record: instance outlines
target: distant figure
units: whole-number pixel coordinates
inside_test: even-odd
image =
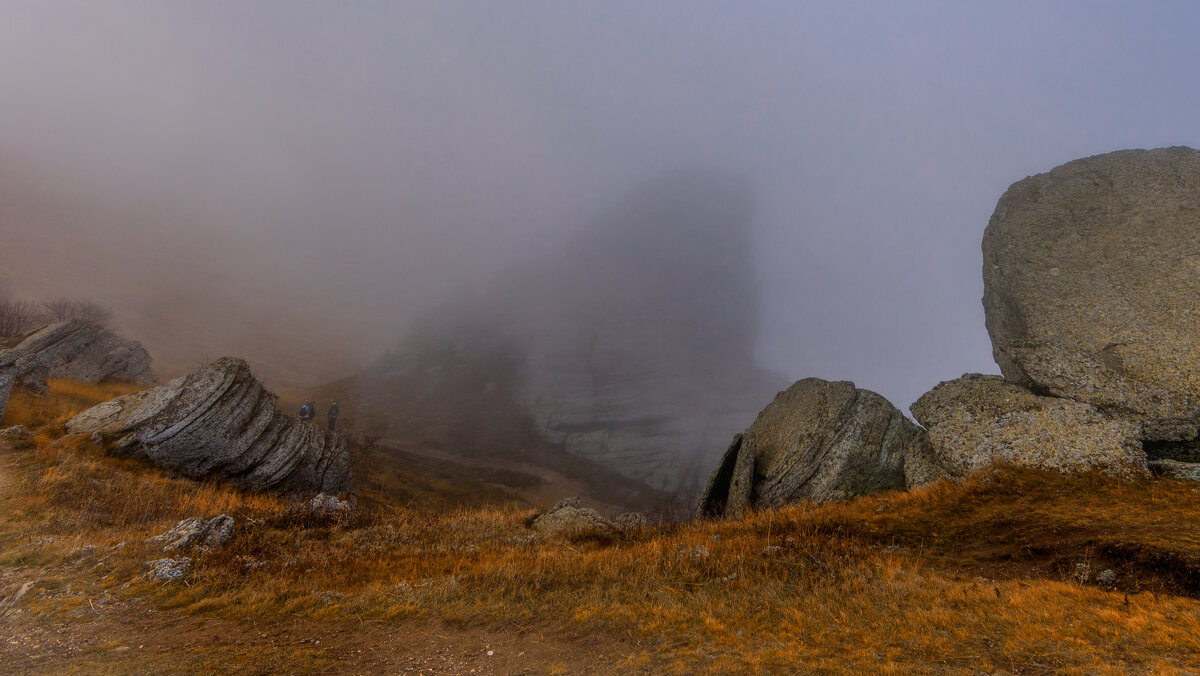
[[[334,431],[339,413],[338,403],[332,401],[327,414],[328,428],[330,431]]]
[[[315,408],[312,402],[306,402],[300,407],[299,414],[300,421],[311,421],[315,416]]]

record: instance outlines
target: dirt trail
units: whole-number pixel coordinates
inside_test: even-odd
[[[621,638],[569,634],[532,628],[451,626],[434,621],[372,621],[306,622],[291,620],[276,622],[235,621],[157,611],[142,603],[105,605],[89,617],[65,622],[17,614],[0,621],[0,659],[10,673],[60,673],[68,671],[130,673],[211,673],[215,671],[247,673],[539,674],[544,673],[573,674],[637,673],[623,666],[638,647]]]
[[[548,508],[563,497],[582,496],[588,505],[609,513],[616,513],[624,511],[621,507],[608,501],[605,496],[598,494],[582,482],[553,469],[538,465],[515,460],[487,457],[466,457],[395,439],[384,439],[380,444],[399,452],[475,470],[500,470],[530,476],[537,480],[529,486],[518,487],[496,484],[518,498],[532,504]]]

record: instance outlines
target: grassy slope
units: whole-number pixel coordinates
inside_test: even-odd
[[[14,463],[12,489],[0,501],[0,593],[9,596],[24,579],[40,581],[7,620],[13,629],[55,622],[78,629],[104,613],[143,604],[177,618],[198,618],[256,630],[296,623],[407,633],[446,623],[463,630],[541,631],[592,638],[594,667],[601,672],[698,673],[862,670],[871,673],[954,672],[1169,672],[1200,667],[1200,486],[1173,481],[1121,484],[1096,475],[1072,478],[1009,468],[965,483],[828,505],[799,505],[735,521],[659,525],[618,542],[531,539],[522,521],[528,509],[476,491],[441,501],[421,481],[368,455],[359,457],[360,509],[339,519],[323,519],[298,510],[281,497],[245,494],[225,486],[173,478],[138,463],[108,456],[85,439],[60,438],[68,414],[122,391],[54,382],[49,398],[15,395],[4,424],[26,424],[36,431],[32,440],[0,458]],[[142,541],[188,516],[210,516],[222,511],[238,518],[238,535],[224,551],[192,555],[196,569],[182,584],[146,581],[142,562],[164,556]],[[228,640],[210,647],[213,662],[252,670],[353,670],[353,659],[317,645],[256,645]],[[86,655],[37,665],[126,670],[179,668],[169,652],[152,657],[101,645]],[[1080,562],[1117,572],[1116,591],[1077,582],[1071,575]],[[575,672],[587,665],[569,660],[537,665],[544,672]],[[0,655],[21,664],[18,649],[0,646]]]

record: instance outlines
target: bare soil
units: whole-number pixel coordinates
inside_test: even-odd
[[[622,666],[629,654],[640,647],[625,638],[577,634],[536,627],[451,626],[438,622],[335,621],[323,622],[309,620],[237,621],[157,610],[145,603],[134,601],[117,604],[90,605],[85,618],[53,619],[16,612],[0,619],[0,660],[6,673],[221,673],[430,674],[599,674],[636,672]]]

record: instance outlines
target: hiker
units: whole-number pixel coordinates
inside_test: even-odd
[[[303,421],[311,421],[315,416],[315,408],[312,402],[306,402],[299,408],[299,419]]]
[[[327,414],[328,428],[330,431],[334,431],[339,413],[339,409],[336,401],[331,403],[330,407]]]

